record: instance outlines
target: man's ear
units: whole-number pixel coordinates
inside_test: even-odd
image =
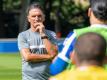
[[[88,17],[92,16],[91,15],[91,8],[89,8],[88,11]]]
[[[75,64],[75,52],[74,50],[71,54],[70,52],[70,57],[72,64]]]
[[[27,18],[28,22],[30,22],[30,19],[28,15]]]

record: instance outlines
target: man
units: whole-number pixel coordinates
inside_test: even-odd
[[[102,35],[106,40],[107,42],[107,15],[106,17],[107,13],[107,0],[90,0],[90,7],[88,11],[88,15],[90,20],[90,25],[91,23],[90,27],[80,29],[76,29],[68,35],[63,44],[63,48],[62,50],[58,55],[56,59],[57,60],[53,60],[55,61],[51,64],[50,69],[51,74],[55,75],[63,71],[68,66],[70,58],[70,53],[72,53],[75,42],[75,41],[79,35],[80,35],[87,32],[94,32]]]
[[[103,61],[105,57],[107,44],[106,45],[106,40],[100,35],[96,33],[90,32],[86,33],[85,33],[79,36],[75,44],[74,51],[74,57],[71,59],[74,59],[76,65],[76,69],[71,71],[72,70],[67,70],[55,76],[50,78],[49,80],[107,80],[107,73],[103,67],[102,68]]]
[[[22,80],[47,80],[50,75],[49,72],[49,66],[51,62],[51,61],[54,57],[56,54],[56,49],[55,45],[57,42],[56,36],[54,32],[49,30],[46,30],[44,25],[43,23],[45,19],[45,14],[44,16],[43,10],[40,4],[39,3],[35,3],[33,4],[32,4],[28,7],[27,12],[27,18],[29,25],[30,28],[27,30],[20,33],[19,32],[18,39],[18,45],[22,58]]]

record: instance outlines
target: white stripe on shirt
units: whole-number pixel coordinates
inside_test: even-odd
[[[67,43],[64,43],[65,45],[61,52],[61,53],[58,54],[58,58],[59,57],[64,60],[64,61],[69,62],[69,58],[68,58],[65,56],[69,48],[76,36],[74,32],[70,37],[71,38],[67,38],[69,39],[65,42]]]
[[[30,45],[30,49],[37,48],[45,48],[45,45],[33,46],[35,45],[31,46]]]

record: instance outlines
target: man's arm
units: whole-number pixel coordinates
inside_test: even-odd
[[[47,54],[48,53],[41,54],[35,53],[31,53],[28,41],[27,42],[26,35],[22,33],[18,35],[18,46],[21,54],[23,58],[27,61],[34,62],[38,62],[52,59],[53,57],[54,56],[49,53]]]
[[[25,48],[20,51],[20,52],[22,56],[26,61],[33,62],[38,62],[43,61],[50,60],[54,57],[52,55],[48,54],[34,54],[30,52],[30,49],[26,48]]]
[[[40,34],[41,35],[41,39],[42,39],[46,49],[48,53],[49,54],[54,57],[54,55],[55,57],[57,53],[57,49],[55,45],[51,43],[51,42],[48,38],[48,37],[45,33],[45,28],[43,24],[44,23],[38,23],[38,27],[37,25],[36,32],[37,30]]]
[[[57,52],[57,50],[54,44],[53,44],[46,38],[41,39],[43,40],[45,47],[47,53],[39,54],[35,53],[31,53],[30,49],[28,48],[21,47],[20,52],[23,58],[27,61],[34,62],[38,62],[42,61],[51,60],[53,59]],[[21,43],[19,44],[27,45],[28,45],[28,44],[25,39],[21,36],[20,37],[19,42]],[[26,46],[25,45],[25,47],[26,47]]]
[[[49,55],[52,55],[54,58],[57,54],[57,46],[51,43],[47,36],[43,33],[42,32],[41,37],[42,39],[46,49]]]
[[[74,45],[75,43],[76,37],[75,32],[74,34],[73,32],[69,34],[65,40],[63,44],[63,47],[59,54],[56,56],[56,58],[50,66],[50,73],[53,75],[55,75],[61,72],[65,69],[66,69],[67,66],[69,62],[70,58],[70,54],[73,50]]]

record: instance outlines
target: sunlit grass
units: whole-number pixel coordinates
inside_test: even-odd
[[[0,80],[21,80],[21,58],[19,53],[7,53],[9,54],[3,53],[5,54],[1,53],[0,54]]]

